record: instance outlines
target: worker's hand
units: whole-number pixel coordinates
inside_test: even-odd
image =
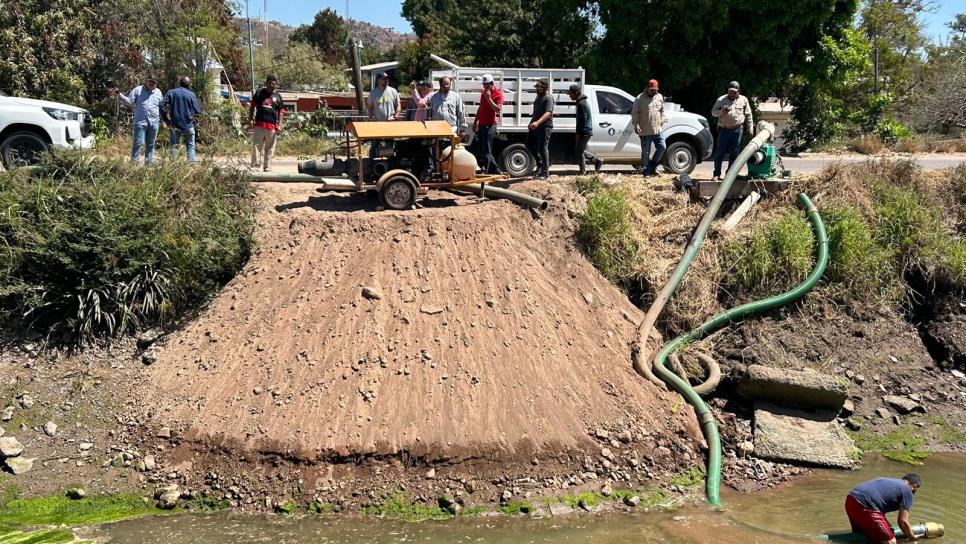
[[[488,97],[491,95],[491,91],[488,89],[484,89],[483,91],[483,95]]]
[[[731,110],[731,106],[729,105],[724,105],[722,108],[723,111],[728,112]]]
[[[539,125],[535,122],[533,122],[529,124],[528,127],[530,130],[535,130]]]
[[[160,124],[160,128],[162,129],[166,129],[168,128],[168,124],[164,122],[161,122]]]
[[[635,134],[640,135],[642,131],[641,127],[636,125],[634,131],[635,129]]]

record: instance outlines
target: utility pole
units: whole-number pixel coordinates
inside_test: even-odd
[[[251,22],[249,12],[249,0],[246,0],[246,15],[248,31],[248,40],[250,59],[251,83],[251,93],[250,100],[254,99],[255,90],[255,75],[253,51],[253,42]]]

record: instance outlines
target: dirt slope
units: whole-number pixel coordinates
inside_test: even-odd
[[[361,456],[404,454],[429,461],[480,459],[530,460],[536,454],[592,448],[595,443],[588,433],[598,428],[647,434],[694,435],[696,430],[690,410],[674,410],[675,396],[658,390],[632,373],[629,347],[642,314],[574,248],[566,192],[546,183],[517,188],[553,199],[551,211],[539,218],[511,203],[434,195],[422,209],[400,213],[376,212],[364,196],[313,196],[312,186],[262,186],[260,252],[199,318],[168,338],[148,376],[156,401],[155,424],[178,428],[190,442],[325,462]]]

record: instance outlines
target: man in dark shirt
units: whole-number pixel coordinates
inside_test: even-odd
[[[275,147],[277,134],[281,131],[285,109],[281,95],[277,92],[278,84],[276,76],[270,74],[266,79],[265,87],[259,90],[252,99],[250,103],[250,120],[254,123],[252,139],[251,168],[256,169],[259,164],[259,153],[263,158],[262,164],[264,172],[270,171],[270,166]]]
[[[591,115],[590,108],[587,101],[587,97],[581,93],[580,85],[574,84],[569,87],[568,96],[575,102],[576,108],[576,139],[575,154],[580,175],[586,175],[586,165],[585,161],[592,161],[596,172],[600,172],[603,162],[601,159],[594,154],[586,151],[589,142],[593,134]]]
[[[550,83],[546,77],[538,80],[535,86],[537,97],[534,102],[527,140],[527,146],[533,156],[537,157],[537,177],[546,180],[549,176],[549,143],[552,133],[553,123],[554,99],[548,92]]]
[[[188,162],[196,162],[196,133],[194,121],[194,117],[202,112],[196,96],[190,89],[192,80],[187,76],[182,76],[179,80],[179,87],[170,90],[166,93],[162,102],[160,114],[162,121],[169,126],[169,138],[171,159],[177,159],[179,141],[184,138],[187,151]]]
[[[898,510],[897,524],[909,541],[917,540],[909,524],[909,513],[913,504],[914,495],[921,485],[920,477],[910,472],[901,479],[887,478],[880,478],[865,482],[852,489],[846,498],[845,509],[853,530],[862,532],[872,543],[895,544],[896,539],[892,529],[886,519],[885,514]]]

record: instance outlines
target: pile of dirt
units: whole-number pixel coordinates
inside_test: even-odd
[[[400,213],[376,212],[362,195],[309,197],[314,186],[263,185],[258,250],[246,267],[196,319],[166,339],[149,371],[146,395],[154,399],[154,425],[176,429],[185,462],[217,464],[205,451],[230,459],[252,454],[281,457],[309,467],[392,457],[420,464],[483,460],[502,464],[509,473],[514,462],[526,464],[532,474],[556,469],[528,467],[537,458],[584,451],[599,457],[601,436],[627,436],[619,445],[648,442],[650,448],[673,446],[689,452],[699,434],[690,410],[680,410],[680,399],[640,379],[631,368],[631,347],[642,314],[587,261],[572,241],[575,194],[549,184],[532,182],[516,189],[551,199],[551,209],[541,216],[508,202],[435,194],[419,209]],[[696,452],[664,464],[701,460]]]

